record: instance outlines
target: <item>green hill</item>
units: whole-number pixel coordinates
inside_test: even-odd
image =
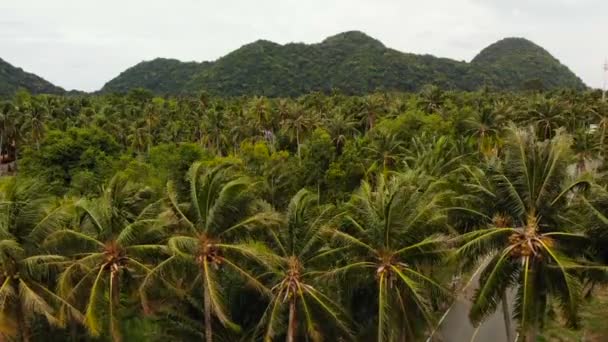
[[[543,48],[524,38],[505,38],[485,48],[471,61],[471,65],[479,67],[489,79],[490,83],[500,88],[514,88],[527,82],[540,81],[544,87],[551,88],[563,87],[570,88],[580,88],[584,82]]]
[[[62,88],[56,86],[36,75],[25,71],[12,65],[0,58],[0,96],[10,95],[16,92],[19,88],[23,88],[34,94],[46,93],[53,94],[59,94],[65,92]]]
[[[155,60],[142,62],[126,70],[117,77],[108,82],[103,89],[110,89],[114,92],[125,92],[134,87],[139,87],[149,89],[159,93],[169,93],[177,91],[183,88],[184,82],[197,73],[201,72],[210,63],[182,62],[175,59],[156,58]]]
[[[211,94],[228,96],[251,95],[282,96],[294,96],[315,91],[327,92],[334,89],[350,94],[361,94],[380,90],[416,91],[426,84],[432,83],[447,89],[473,90],[485,85],[502,89],[522,89],[532,80],[548,88],[585,88],[584,83],[566,67],[543,49],[525,39],[513,38],[505,39],[486,48],[470,63],[432,56],[407,53],[388,48],[379,41],[359,31],[350,31],[330,37],[317,44],[292,43],[283,45],[264,40],[260,40],[244,46],[213,62],[197,63],[193,62],[185,63],[175,60],[159,59],[141,63],[125,71],[102,87],[102,92],[124,92],[132,88],[145,88],[157,93],[196,93],[204,90]]]

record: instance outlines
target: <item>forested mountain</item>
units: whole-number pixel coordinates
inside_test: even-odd
[[[432,56],[404,53],[387,47],[377,40],[357,31],[350,31],[330,37],[317,44],[292,43],[283,45],[264,40],[260,40],[244,46],[213,62],[185,63],[174,60],[159,59],[141,63],[125,71],[102,87],[102,92],[125,92],[133,88],[142,87],[157,93],[197,93],[204,90],[211,94],[227,96],[250,95],[281,96],[296,96],[315,91],[328,92],[338,90],[347,94],[362,94],[384,90],[417,91],[427,84],[434,84],[446,89],[475,90],[485,85],[499,89],[516,90],[529,87],[582,89],[586,87],[578,77],[542,48],[524,38],[506,38],[486,48],[470,63]]]
[[[36,75],[25,71],[20,68],[14,66],[0,58],[0,96],[13,94],[20,88],[24,88],[30,92],[38,94],[40,93],[59,94],[65,91],[61,88],[56,86]]]
[[[531,82],[541,81],[545,87],[552,88],[564,87],[571,88],[579,88],[583,82],[543,48],[523,38],[506,38],[495,43],[482,50],[470,63],[483,70],[484,74],[490,79],[492,84],[500,88],[512,88],[517,85],[534,86]]]
[[[105,85],[113,90],[111,91],[123,92],[133,88],[133,80],[137,80],[137,87],[149,89],[159,93],[170,93],[183,88],[184,81],[205,69],[210,63],[182,62],[175,59],[157,58],[153,60],[140,63],[126,70]]]

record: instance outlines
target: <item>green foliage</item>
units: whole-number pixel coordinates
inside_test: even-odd
[[[160,97],[145,89],[132,89],[127,95],[51,96],[18,92],[12,101],[0,102],[0,172],[19,174],[0,178],[0,336],[8,340],[114,341],[208,340],[223,341],[320,340],[397,341],[426,339],[431,332],[444,329],[437,322],[459,292],[471,267],[479,268],[480,282],[471,303],[470,321],[479,325],[489,316],[502,314],[501,305],[513,308],[513,326],[530,340],[547,327],[565,326],[570,332],[591,321],[578,313],[608,279],[608,202],[605,161],[608,108],[597,92],[555,91],[528,93],[496,93],[487,88],[474,92],[455,92],[427,85],[418,93],[375,93],[364,96],[313,93],[297,98],[188,96]],[[323,42],[327,48],[382,50],[383,45],[360,34],[346,34]]]
[[[26,72],[20,68],[15,67],[0,58],[0,97],[14,95],[18,90],[23,89],[36,94],[61,94],[65,92],[62,88],[55,86],[49,82],[31,73]]]
[[[119,146],[110,135],[96,128],[72,128],[65,132],[59,131],[50,131],[43,141],[40,149],[26,148],[23,153],[23,161],[21,166],[24,174],[41,179],[55,186],[66,187],[71,184],[72,180],[76,175],[79,182],[85,181],[83,177],[87,178],[88,185],[100,185],[112,172],[112,164],[119,152]],[[82,171],[90,171],[84,175]]]
[[[164,184],[168,181],[173,182],[178,192],[185,192],[187,188],[187,181],[184,177],[185,173],[195,161],[199,161],[211,158],[209,153],[198,144],[190,143],[183,143],[179,144],[164,144],[158,145],[150,149],[148,160],[154,170],[155,177],[160,180],[160,183]]]
[[[446,89],[472,90],[487,86],[499,89],[519,89],[530,88],[532,79],[542,84],[542,89],[566,88],[585,89],[584,83],[569,70],[543,49],[524,39],[509,38],[494,44],[482,51],[471,64],[433,56],[404,53],[385,47],[382,43],[358,31],[349,31],[330,37],[317,44],[292,43],[281,45],[268,41],[261,40],[248,44],[213,62],[185,63],[174,60],[158,59],[141,63],[125,71],[104,86],[102,92],[125,92],[130,89],[142,87],[160,94],[194,93],[204,90],[214,95],[227,96],[254,95],[275,96],[297,96],[315,91],[328,93],[335,90],[348,94],[364,94],[376,91],[418,91],[428,84],[434,84]]]
[[[485,75],[487,84],[502,89],[538,90],[551,89],[557,87],[580,89],[584,86],[582,81],[543,48],[523,38],[506,38],[495,43],[482,50],[470,63],[479,68]]]

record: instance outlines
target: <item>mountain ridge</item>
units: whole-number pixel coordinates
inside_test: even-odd
[[[328,37],[319,42],[310,44],[295,42],[280,44],[262,38],[247,44],[213,61],[185,62],[171,58],[157,58],[135,64],[104,84],[96,93],[124,93],[135,88],[145,88],[157,94],[181,95],[207,92],[213,95],[228,96],[252,95],[279,96],[297,96],[315,91],[328,92],[336,90],[348,94],[357,95],[378,91],[417,91],[427,84],[434,84],[446,89],[461,90],[475,90],[485,85],[500,90],[518,90],[531,86],[546,89],[563,88],[586,89],[584,82],[544,48],[524,38],[516,37],[504,38],[484,48],[469,62],[431,55],[403,52],[386,46],[380,41],[360,31],[346,31]],[[34,93],[68,94],[81,92],[68,92],[38,76],[0,59],[0,95],[10,95],[22,88]]]
[[[246,44],[213,61],[201,62],[193,66],[179,78],[168,77],[165,82],[173,85],[172,89],[150,86],[135,74],[126,71],[136,68],[140,73],[160,74],[151,61],[145,61],[137,64],[106,83],[100,92],[125,92],[133,88],[145,88],[156,93],[167,94],[197,93],[203,90],[215,95],[239,96],[244,95],[295,96],[316,91],[328,92],[338,90],[348,94],[361,94],[376,91],[416,91],[426,84],[432,83],[447,89],[474,90],[484,85],[505,90],[522,89],[532,80],[546,88],[587,88],[583,81],[543,48],[524,38],[505,38],[486,47],[469,63],[427,54],[413,54],[386,47],[382,42],[360,31],[347,31],[326,38],[320,42],[311,44],[299,43],[280,44],[262,39]]]
[[[40,93],[59,94],[66,93],[64,89],[55,85],[41,77],[33,73],[28,72],[18,67],[14,66],[0,57],[0,96],[5,96],[14,94],[18,89],[25,89],[32,93]]]

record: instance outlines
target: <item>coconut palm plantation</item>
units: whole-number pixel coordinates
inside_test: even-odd
[[[608,106],[599,91],[551,90],[499,91],[486,88],[472,92],[444,90],[430,85],[419,92],[385,92],[359,96],[315,93],[291,98],[156,95],[140,88],[121,95],[34,95],[22,90],[0,103],[0,137],[3,167],[0,185],[0,339],[4,341],[310,341],[452,341],[445,326],[453,303],[461,297],[471,278],[477,279],[461,322],[482,328],[491,317],[499,318],[493,332],[505,341],[599,341],[608,337],[596,320],[608,312],[600,305],[608,295],[608,197],[606,121]]]

